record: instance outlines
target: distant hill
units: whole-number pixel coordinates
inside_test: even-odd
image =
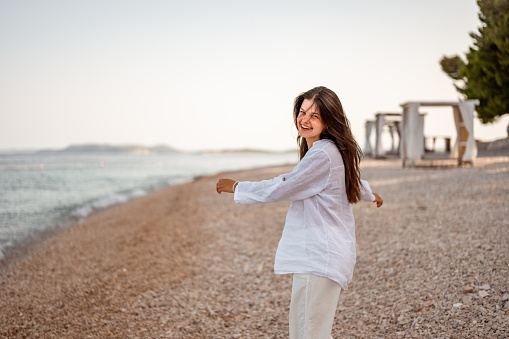
[[[146,146],[129,144],[125,145],[97,144],[79,144],[75,145],[71,145],[63,149],[46,149],[29,151],[32,153],[74,153],[72,154],[81,153],[114,153],[137,154],[157,154],[180,153],[188,153],[190,152],[181,151],[169,146],[165,145]],[[279,154],[299,151],[297,149],[283,150],[277,151],[245,148],[243,149],[227,149],[209,150],[193,151],[192,154],[217,154],[240,153],[264,153]]]
[[[259,149],[253,149],[246,148],[242,149],[229,149],[211,150],[207,150],[201,151],[201,153],[208,154],[215,154],[234,153],[264,153],[279,154],[284,153],[297,152],[297,149],[287,150],[276,151]]]
[[[170,153],[175,153],[180,152],[175,149],[171,147],[164,145],[159,145],[150,147],[138,145],[119,145],[97,144],[84,144],[82,145],[71,145],[66,148],[62,150],[56,151],[50,151],[44,150],[39,152],[53,152],[76,153],[120,153],[143,154]]]

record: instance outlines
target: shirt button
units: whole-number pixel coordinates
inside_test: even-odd
[[[287,179],[284,177],[281,179],[284,181]]]

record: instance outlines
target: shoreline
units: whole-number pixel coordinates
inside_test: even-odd
[[[218,194],[214,191],[217,178],[228,176],[238,180],[257,180],[268,179],[291,170],[293,165],[221,173],[196,179],[192,182],[169,187],[93,214],[83,221],[38,244],[0,276],[2,291],[0,299],[0,337],[158,337],[177,338],[238,337],[287,338],[287,319],[291,288],[291,275],[273,275],[273,259],[289,204],[234,205],[232,194]],[[509,262],[508,207],[505,201],[509,190],[509,159],[485,158],[482,162],[471,168],[422,169],[401,169],[399,161],[368,161],[362,169],[363,178],[367,179],[373,189],[384,197],[384,206],[378,210],[368,203],[355,205],[357,245],[357,263],[352,284],[341,295],[333,330],[333,337],[445,336],[485,337],[507,335],[509,300],[507,281]]]
[[[288,153],[275,155],[267,154],[246,154],[242,153],[226,155],[168,154],[164,155],[104,154],[89,153],[79,154],[69,154],[65,153],[58,155],[36,155],[32,156],[22,155],[4,158],[0,163],[0,170],[5,178],[0,186],[6,193],[0,212],[3,216],[0,225],[0,260],[19,244],[23,245],[32,243],[31,239],[36,239],[47,230],[58,229],[77,222],[96,210],[120,203],[178,183],[192,181],[194,177],[213,174],[220,171],[274,165],[296,161],[296,155]]]
[[[59,220],[54,221],[59,225],[39,231],[34,235],[16,242],[14,246],[0,251],[0,275],[4,273],[10,267],[25,256],[30,254],[32,248],[36,247],[59,234],[69,228],[80,224],[90,217],[96,214],[107,210],[113,207],[127,203],[131,201],[139,199],[174,186],[184,185],[212,175],[196,175],[184,181],[150,190],[145,187],[135,188],[133,191],[141,190],[147,193],[141,196],[134,196],[128,197],[128,200],[123,202],[115,202],[104,207],[90,207],[93,202],[85,202],[82,206],[71,209],[69,213]],[[283,164],[273,166],[255,167],[239,170],[240,171],[250,171],[259,169],[286,166],[295,166],[290,164]],[[92,211],[82,216],[70,212],[89,207]],[[109,197],[99,197],[94,200],[100,200]],[[226,173],[239,171],[227,171]],[[218,175],[222,172],[213,175]]]

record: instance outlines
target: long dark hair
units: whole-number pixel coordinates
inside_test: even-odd
[[[359,202],[361,197],[360,186],[360,162],[362,157],[362,153],[361,149],[355,140],[352,134],[349,121],[344,113],[342,105],[337,95],[331,90],[325,87],[316,87],[297,96],[294,102],[294,121],[298,130],[297,120],[303,101],[306,99],[313,101],[315,106],[319,109],[324,129],[319,139],[328,139],[334,142],[342,156],[345,168],[345,184],[348,201],[353,204]],[[304,157],[308,150],[308,146],[306,140],[299,135],[297,138],[297,142],[300,148],[300,160]]]

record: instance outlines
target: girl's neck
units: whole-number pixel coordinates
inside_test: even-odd
[[[306,139],[306,144],[307,142],[308,149],[312,149],[310,148],[312,147],[314,142],[321,140],[319,139],[313,139],[315,140]]]

